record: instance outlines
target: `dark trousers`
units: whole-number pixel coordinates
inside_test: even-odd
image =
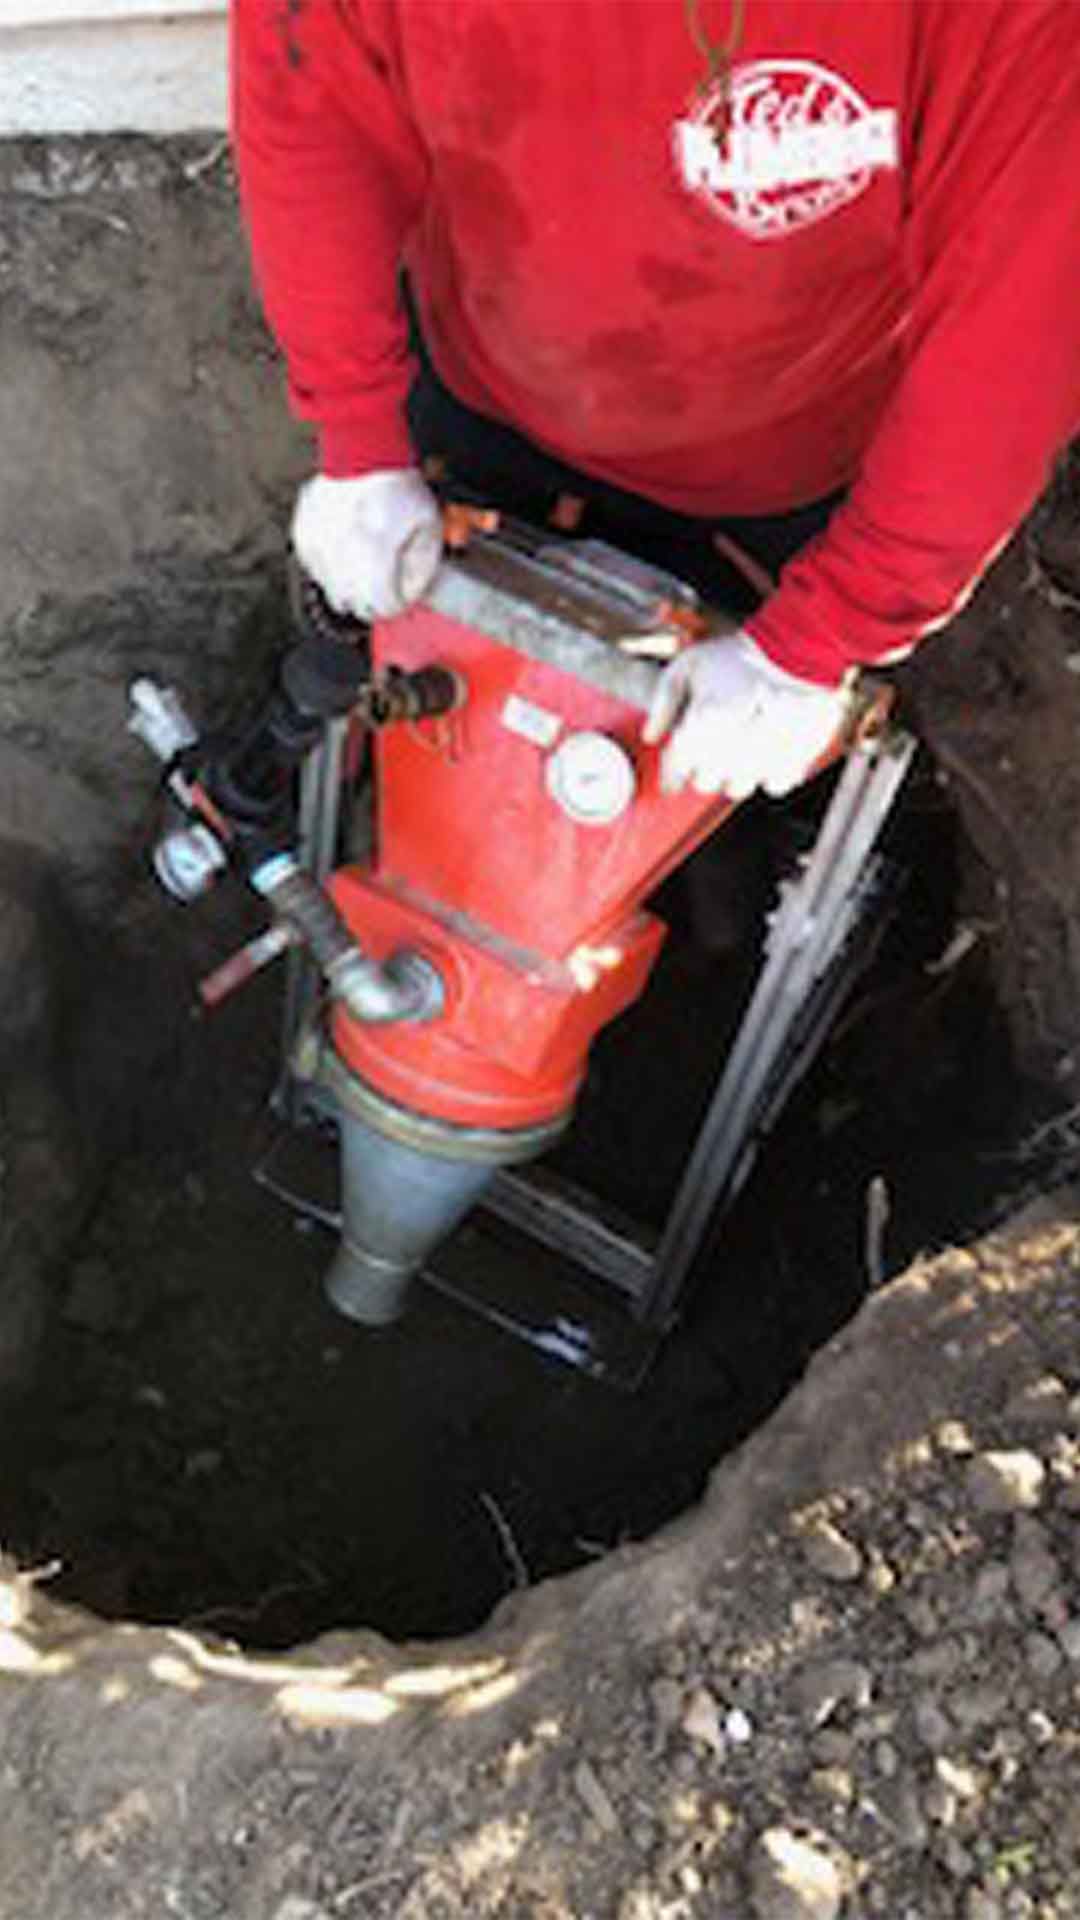
[[[559,499],[569,495],[585,504],[575,533],[604,540],[666,570],[695,587],[706,600],[739,617],[751,613],[760,599],[744,573],[714,547],[713,534],[725,535],[774,579],[784,564],[825,527],[841,496],[835,495],[787,513],[767,516],[729,516],[706,521],[683,515],[568,466],[514,430],[467,407],[441,381],[417,341],[422,363],[409,400],[409,418],[414,441],[422,458],[438,460],[451,493],[455,484],[504,511],[542,526],[548,523]]]

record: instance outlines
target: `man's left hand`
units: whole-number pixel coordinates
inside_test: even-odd
[[[807,777],[843,732],[851,703],[848,684],[829,687],[805,681],[777,666],[745,632],[693,645],[666,667],[658,682],[643,730],[644,742],[654,744],[671,732],[661,760],[661,784],[666,791],[678,791],[688,784],[701,794],[723,793],[738,801],[760,788],[773,797],[785,794]]]

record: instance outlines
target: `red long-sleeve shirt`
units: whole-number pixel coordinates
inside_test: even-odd
[[[825,533],[789,565],[751,630],[779,665],[828,683],[852,663],[886,659],[947,619],[1042,488],[1055,452],[1080,428],[1080,0],[748,0],[720,138],[720,82],[707,80],[696,22],[720,42],[739,11],[720,0],[404,0],[233,0],[234,128],[242,188],[262,297],[287,359],[294,406],[319,429],[323,470],[338,477],[411,462],[403,405],[411,373],[397,274],[407,261],[436,367],[458,396],[584,470],[695,516],[780,512],[846,486],[852,490]]]

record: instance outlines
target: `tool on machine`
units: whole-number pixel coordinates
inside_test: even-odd
[[[645,904],[663,879],[721,824],[731,805],[722,797],[660,791],[657,750],[639,739],[662,654],[728,624],[673,577],[591,539],[563,539],[505,519],[449,557],[422,603],[370,632],[332,616],[310,583],[296,596],[301,635],[254,725],[237,738],[200,741],[173,697],[137,682],[133,726],[166,764],[165,783],[184,817],[160,842],[154,861],[161,881],[185,899],[237,866],[287,929],[288,968],[282,1071],[275,1099],[281,1134],[257,1171],[263,1183],[341,1231],[326,1290],[341,1312],[371,1327],[397,1318],[418,1275],[573,1366],[633,1385],[679,1314],[707,1228],[745,1182],[761,1139],[823,1040],[839,996],[850,984],[881,879],[876,844],[915,748],[878,692],[868,690],[814,849],[772,918],[763,969],[660,1237],[562,1181],[540,1159],[570,1124],[594,1035],[642,994],[666,931]],[[375,827],[369,851],[342,859],[358,788],[348,774],[358,729],[373,732]],[[313,1197],[307,1147],[331,1130],[340,1142],[340,1178]]]

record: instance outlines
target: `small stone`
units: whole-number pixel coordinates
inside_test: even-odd
[[[740,1708],[732,1708],[724,1719],[724,1733],[733,1745],[744,1745],[752,1741],[754,1729],[749,1716]]]
[[[681,1685],[669,1678],[663,1677],[654,1681],[649,1690],[649,1697],[657,1727],[662,1734],[666,1734],[678,1725],[683,1711],[684,1694]]]
[[[681,1731],[691,1740],[700,1742],[717,1755],[725,1753],[725,1740],[720,1724],[719,1711],[715,1697],[703,1686],[698,1686],[692,1693],[681,1721]]]
[[[855,1750],[855,1742],[851,1735],[836,1729],[826,1728],[814,1735],[810,1743],[810,1751],[813,1757],[824,1766],[845,1765],[851,1761]]]
[[[930,1599],[924,1595],[916,1595],[905,1602],[902,1609],[904,1617],[914,1632],[922,1639],[932,1639],[938,1632],[939,1624],[936,1610]]]
[[[185,1457],[184,1464],[185,1478],[194,1479],[211,1477],[221,1469],[223,1456],[219,1449],[205,1448],[191,1453]]]
[[[1069,1620],[1058,1632],[1058,1643],[1066,1659],[1075,1664],[1080,1664],[1080,1616]]]
[[[1013,1552],[1048,1553],[1050,1549],[1050,1534],[1044,1521],[1027,1512],[1019,1512],[1014,1515],[1012,1524]]]
[[[945,1868],[957,1880],[970,1879],[975,1871],[975,1863],[971,1854],[953,1834],[947,1834],[942,1844],[940,1857]]]
[[[923,1798],[923,1808],[929,1820],[943,1827],[950,1827],[956,1819],[957,1805],[956,1796],[942,1780],[935,1778],[928,1786]]]
[[[1060,1573],[1056,1560],[1042,1534],[1031,1537],[1025,1532],[1018,1534],[1010,1559],[1010,1572],[1013,1588],[1021,1604],[1028,1612],[1041,1613],[1055,1599],[1060,1582]]]
[[[651,1824],[644,1820],[638,1820],[632,1826],[630,1832],[631,1841],[636,1851],[642,1854],[648,1854],[655,1843],[655,1830]]]
[[[863,1558],[859,1548],[838,1528],[829,1521],[820,1521],[805,1534],[803,1541],[803,1552],[810,1567],[822,1577],[839,1582],[851,1581],[857,1578],[862,1570]]]
[[[605,1833],[616,1833],[619,1828],[619,1821],[609,1796],[598,1775],[587,1759],[581,1758],[573,1770],[573,1784],[588,1812]]]
[[[1001,1562],[991,1562],[982,1568],[976,1576],[973,1585],[969,1613],[971,1618],[982,1624],[995,1620],[1005,1612],[1011,1583],[1011,1575],[1008,1566]]]
[[[1051,1678],[1062,1664],[1062,1654],[1057,1644],[1046,1633],[1034,1632],[1027,1636],[1024,1643],[1025,1655],[1028,1667],[1037,1679],[1045,1680]]]
[[[1068,1393],[1062,1381],[1056,1375],[1049,1374],[1028,1383],[1006,1403],[1005,1418],[1011,1423],[1023,1423],[1033,1427],[1054,1429],[1063,1424],[1068,1413]]]
[[[288,1895],[274,1911],[271,1920],[331,1920],[326,1908],[312,1900],[299,1895]]]
[[[897,1582],[897,1575],[891,1563],[876,1549],[872,1549],[868,1557],[867,1574],[867,1582],[872,1592],[880,1597],[884,1597],[895,1589]]]
[[[959,1419],[946,1419],[939,1424],[935,1431],[935,1439],[941,1451],[955,1457],[969,1456],[975,1452],[974,1442],[967,1426]]]
[[[980,1790],[978,1777],[971,1768],[946,1756],[942,1755],[935,1760],[935,1773],[938,1778],[959,1800],[970,1801],[976,1798]]]
[[[910,1775],[900,1774],[894,1778],[877,1782],[868,1790],[867,1797],[870,1804],[884,1824],[890,1828],[901,1845],[910,1851],[919,1852],[925,1849],[930,1834],[920,1803],[916,1783]]]
[[[822,1847],[782,1826],[765,1830],[756,1841],[750,1865],[751,1903],[758,1920],[837,1920],[845,1894],[844,1880],[836,1859]]]
[[[840,1767],[829,1767],[815,1770],[809,1776],[810,1784],[816,1793],[834,1805],[845,1807],[851,1804],[854,1796],[854,1781],[850,1771]]]
[[[919,1649],[905,1661],[905,1670],[916,1678],[927,1679],[947,1679],[953,1676],[964,1663],[964,1651],[957,1640],[944,1640]]]
[[[913,1715],[915,1731],[922,1744],[934,1752],[941,1752],[949,1743],[952,1736],[952,1729],[949,1719],[933,1699],[925,1697],[916,1702]]]
[[[1010,1779],[1014,1776],[1026,1753],[1027,1744],[1023,1733],[1014,1726],[1001,1726],[996,1733],[988,1755],[990,1760],[999,1764]]]
[[[1035,1709],[1027,1715],[1027,1724],[1036,1746],[1046,1746],[1056,1737],[1057,1728],[1054,1722],[1046,1713],[1039,1709]]]
[[[818,1663],[802,1671],[796,1679],[794,1690],[797,1702],[804,1718],[810,1726],[820,1728],[828,1722],[841,1704],[848,1704],[857,1711],[869,1706],[872,1695],[872,1675],[868,1669],[854,1661],[840,1659]]]
[[[1002,1920],[1002,1907],[995,1896],[980,1888],[973,1888],[968,1891],[964,1911],[964,1920]]]
[[[1009,1694],[1005,1689],[990,1682],[985,1682],[970,1688],[953,1692],[950,1697],[950,1714],[961,1728],[969,1732],[984,1726],[996,1724],[1009,1707]]]
[[[977,1510],[989,1514],[1013,1513],[1039,1507],[1047,1474],[1044,1465],[1038,1456],[1027,1450],[1010,1451],[990,1451],[979,1454],[969,1465],[966,1476],[968,1492]]]
[[[163,1390],[150,1383],[139,1386],[132,1395],[133,1403],[138,1406],[145,1407],[156,1412],[166,1411],[168,1404],[167,1397]]]
[[[717,1800],[710,1805],[707,1815],[708,1824],[711,1830],[722,1838],[726,1838],[734,1827],[736,1817],[729,1805],[725,1801]]]
[[[899,1757],[896,1749],[888,1740],[879,1740],[873,1747],[872,1754],[875,1767],[880,1777],[888,1779],[894,1777],[899,1767]]]

